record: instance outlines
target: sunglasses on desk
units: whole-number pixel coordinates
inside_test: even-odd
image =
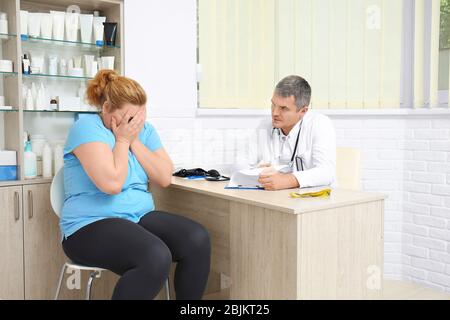
[[[225,181],[229,180],[229,177],[222,176],[217,170],[213,169],[207,171],[201,168],[195,168],[193,169],[181,169],[174,173],[173,172],[173,176],[181,177],[185,177],[200,176],[205,178],[205,180],[212,181]]]

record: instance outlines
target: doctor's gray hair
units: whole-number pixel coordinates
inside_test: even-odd
[[[275,90],[275,94],[281,97],[287,98],[293,95],[295,99],[295,103],[297,107],[297,111],[306,106],[309,106],[311,98],[311,88],[308,82],[304,78],[295,75],[291,75],[284,78],[277,84]]]

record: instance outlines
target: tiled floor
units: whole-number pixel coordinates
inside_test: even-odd
[[[442,292],[432,289],[421,286],[416,284],[403,281],[391,280],[384,280],[384,290],[382,299],[387,300],[450,300],[450,294]],[[210,294],[204,297],[204,299],[209,300],[213,300],[228,299],[229,295],[229,290],[223,290],[222,292]]]
[[[384,284],[384,288],[383,299],[392,300],[392,299],[411,300],[450,300],[450,294],[432,289],[423,286],[408,282],[402,281],[389,280],[385,280]]]

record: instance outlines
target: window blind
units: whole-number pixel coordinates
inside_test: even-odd
[[[439,47],[440,25],[440,0],[438,1],[430,1],[431,9],[430,51],[430,89],[429,96],[430,94],[429,103],[429,107],[438,107],[439,105],[438,89],[439,75]]]
[[[399,107],[401,102],[400,89],[401,69],[403,0],[222,0],[199,0],[199,60],[202,72],[202,80],[199,85],[199,103],[201,108],[268,108],[275,84],[282,78],[292,73],[302,76],[310,82],[313,91],[312,106],[318,108],[388,108]]]
[[[200,106],[211,108],[266,108],[270,106],[270,97],[275,80],[274,75],[275,60],[274,51],[275,43],[274,10],[275,0],[199,0],[199,59],[202,71],[202,80],[200,84]]]

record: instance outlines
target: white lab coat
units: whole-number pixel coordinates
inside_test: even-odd
[[[336,187],[336,137],[334,128],[332,122],[327,116],[308,110],[303,119],[298,122],[286,137],[281,130],[273,129],[270,123],[263,124],[258,133],[257,163],[270,163],[274,165],[278,165],[289,164],[291,159],[301,122],[301,128],[296,156],[301,158],[303,166],[297,169],[295,159],[293,167],[293,173],[301,187],[327,186]]]

